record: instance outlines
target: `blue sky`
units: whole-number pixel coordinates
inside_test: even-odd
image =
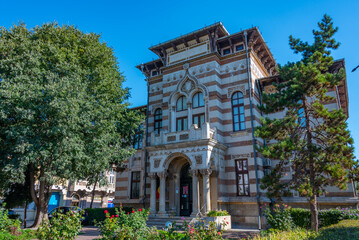
[[[347,1],[320,0],[284,1],[214,1],[210,0],[202,1],[141,1],[94,1],[90,0],[84,1],[19,1],[0,0],[0,26],[9,27],[13,24],[22,21],[31,27],[47,22],[56,21],[61,24],[68,24],[77,26],[81,31],[101,33],[103,41],[113,48],[118,59],[120,68],[126,77],[127,81],[125,85],[131,88],[132,97],[129,101],[135,106],[146,104],[146,84],[140,71],[134,67],[138,64],[152,60],[157,56],[147,49],[152,45],[171,39],[216,22],[221,21],[230,33],[234,33],[246,28],[254,26],[258,27],[278,63],[283,64],[289,61],[299,60],[299,56],[293,54],[288,45],[288,38],[290,34],[308,41],[312,41],[312,30],[326,12],[333,18],[335,25],[339,27],[339,31],[335,37],[341,44],[340,48],[332,54],[336,59],[345,58],[346,64],[350,111],[349,126],[355,141],[355,145],[359,148],[359,119],[359,94],[355,92],[359,87],[359,69],[352,74],[351,70],[359,64],[359,1],[355,0]]]

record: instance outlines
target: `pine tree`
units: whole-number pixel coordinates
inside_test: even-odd
[[[299,62],[291,62],[278,67],[279,81],[274,84],[277,91],[272,94],[263,94],[263,105],[259,108],[266,114],[283,111],[285,116],[280,119],[263,118],[263,125],[257,129],[256,136],[267,140],[269,144],[258,148],[263,156],[277,162],[271,173],[262,179],[262,187],[267,190],[269,197],[279,199],[289,193],[291,189],[298,191],[301,196],[305,196],[309,202],[311,213],[311,226],[312,230],[318,231],[318,220],[317,197],[324,192],[326,186],[336,186],[343,190],[347,187],[348,179],[348,172],[354,166],[353,141],[347,128],[346,116],[342,109],[327,109],[324,104],[336,99],[328,94],[328,90],[340,84],[345,78],[345,70],[341,69],[335,73],[327,71],[334,64],[330,49],[336,49],[340,46],[333,37],[339,28],[333,26],[332,19],[325,14],[323,18],[318,24],[319,30],[313,30],[314,43],[310,44],[290,36],[289,40],[291,49],[303,56]],[[283,181],[285,170],[289,166],[292,170],[291,180]]]

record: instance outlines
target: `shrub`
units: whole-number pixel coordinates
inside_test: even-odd
[[[309,210],[300,208],[292,208],[289,210],[292,218],[293,224],[298,227],[308,229],[310,228],[311,216],[311,214]]]
[[[290,213],[290,209],[287,205],[283,205],[281,206],[277,203],[274,208],[269,208],[271,207],[266,208],[264,213],[267,220],[267,222],[272,229],[285,230],[291,229],[293,227],[293,223],[292,218]]]
[[[150,232],[150,230],[147,226],[147,218],[149,213],[148,210],[144,210],[140,209],[137,211],[133,210],[130,212],[126,212],[122,209],[115,209],[115,214],[111,215],[109,211],[105,210],[102,214],[105,216],[105,220],[101,222],[96,222],[96,226],[98,226],[101,234],[105,239],[147,239]]]
[[[110,215],[111,216],[116,214],[116,208],[88,208],[84,210],[88,213],[88,215],[86,223],[86,225],[94,225],[96,221],[97,222],[100,222],[105,220],[106,218],[104,211],[106,210]],[[132,212],[133,208],[131,207],[123,207],[122,210],[126,212]]]
[[[39,228],[36,233],[36,237],[40,240],[57,239],[65,239],[70,240],[74,239],[79,233],[82,227],[81,224],[81,219],[84,212],[78,212],[70,211],[65,214],[58,212],[54,213],[51,222],[47,221],[43,222]]]
[[[344,220],[336,224],[321,229],[316,237],[310,239],[321,240],[333,239],[348,240],[359,239],[359,221],[355,220]]]
[[[5,208],[0,208],[0,232],[10,232],[10,233],[18,235],[20,231],[20,226],[21,222],[17,219],[14,220],[9,218],[8,214],[8,210],[4,209]]]
[[[207,215],[209,217],[225,216],[227,216],[230,214],[225,210],[220,210],[216,211],[212,210],[213,211],[209,211]]]

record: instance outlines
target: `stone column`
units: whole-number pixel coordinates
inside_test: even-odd
[[[198,170],[194,169],[195,170],[191,170],[192,180],[192,185],[193,183],[192,190],[192,195],[193,201],[192,212],[191,216],[194,217],[196,217],[199,212],[199,187],[198,174],[199,176]]]
[[[191,103],[187,103],[188,113],[188,128],[189,130],[192,124],[193,124],[192,121],[192,112],[191,105],[192,105]]]
[[[210,196],[210,181],[209,177],[212,172],[212,170],[208,169],[202,169],[200,171],[203,177],[203,195],[204,205],[203,210],[204,208],[204,213],[208,213],[211,209]]]
[[[170,106],[171,118],[171,132],[176,132],[176,108],[177,107],[173,106],[171,108]]]
[[[167,216],[166,211],[166,203],[165,199],[166,191],[166,182],[167,172],[159,172],[161,173],[157,173],[160,179],[160,197],[159,210],[158,214],[164,217]]]
[[[155,215],[157,211],[156,210],[156,183],[157,177],[156,173],[151,173],[149,174],[151,181],[151,185],[150,202],[150,214],[151,214]]]

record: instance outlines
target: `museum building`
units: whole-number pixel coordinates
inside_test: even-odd
[[[254,129],[261,124],[260,119],[263,115],[257,106],[261,103],[262,92],[270,93],[276,90],[272,83],[278,79],[275,70],[276,62],[257,27],[231,34],[230,35],[220,22],[154,46],[149,49],[157,55],[158,59],[136,66],[145,76],[148,88],[148,105],[136,108],[148,115],[143,127],[145,138],[140,132],[136,136],[134,146],[139,151],[126,161],[116,178],[115,205],[151,208],[151,216],[161,217],[176,216],[190,216],[194,217],[212,210],[227,210],[232,217],[232,222],[251,225],[260,223],[260,206],[271,201],[260,187],[261,179],[275,163],[263,158],[255,149],[254,145],[263,144],[263,140],[254,136]],[[353,184],[348,184],[348,189],[344,191],[334,187],[329,187],[324,195],[318,198],[320,209],[335,206],[357,206],[358,200]],[[342,108],[348,116],[348,93],[345,79],[341,84],[327,93],[337,100],[326,104],[327,109]],[[306,199],[300,196],[294,190],[291,196],[282,199],[292,206],[307,207]],[[334,72],[345,67],[343,59],[334,63],[330,70]],[[267,116],[273,118],[279,118],[285,116],[282,111]]]

